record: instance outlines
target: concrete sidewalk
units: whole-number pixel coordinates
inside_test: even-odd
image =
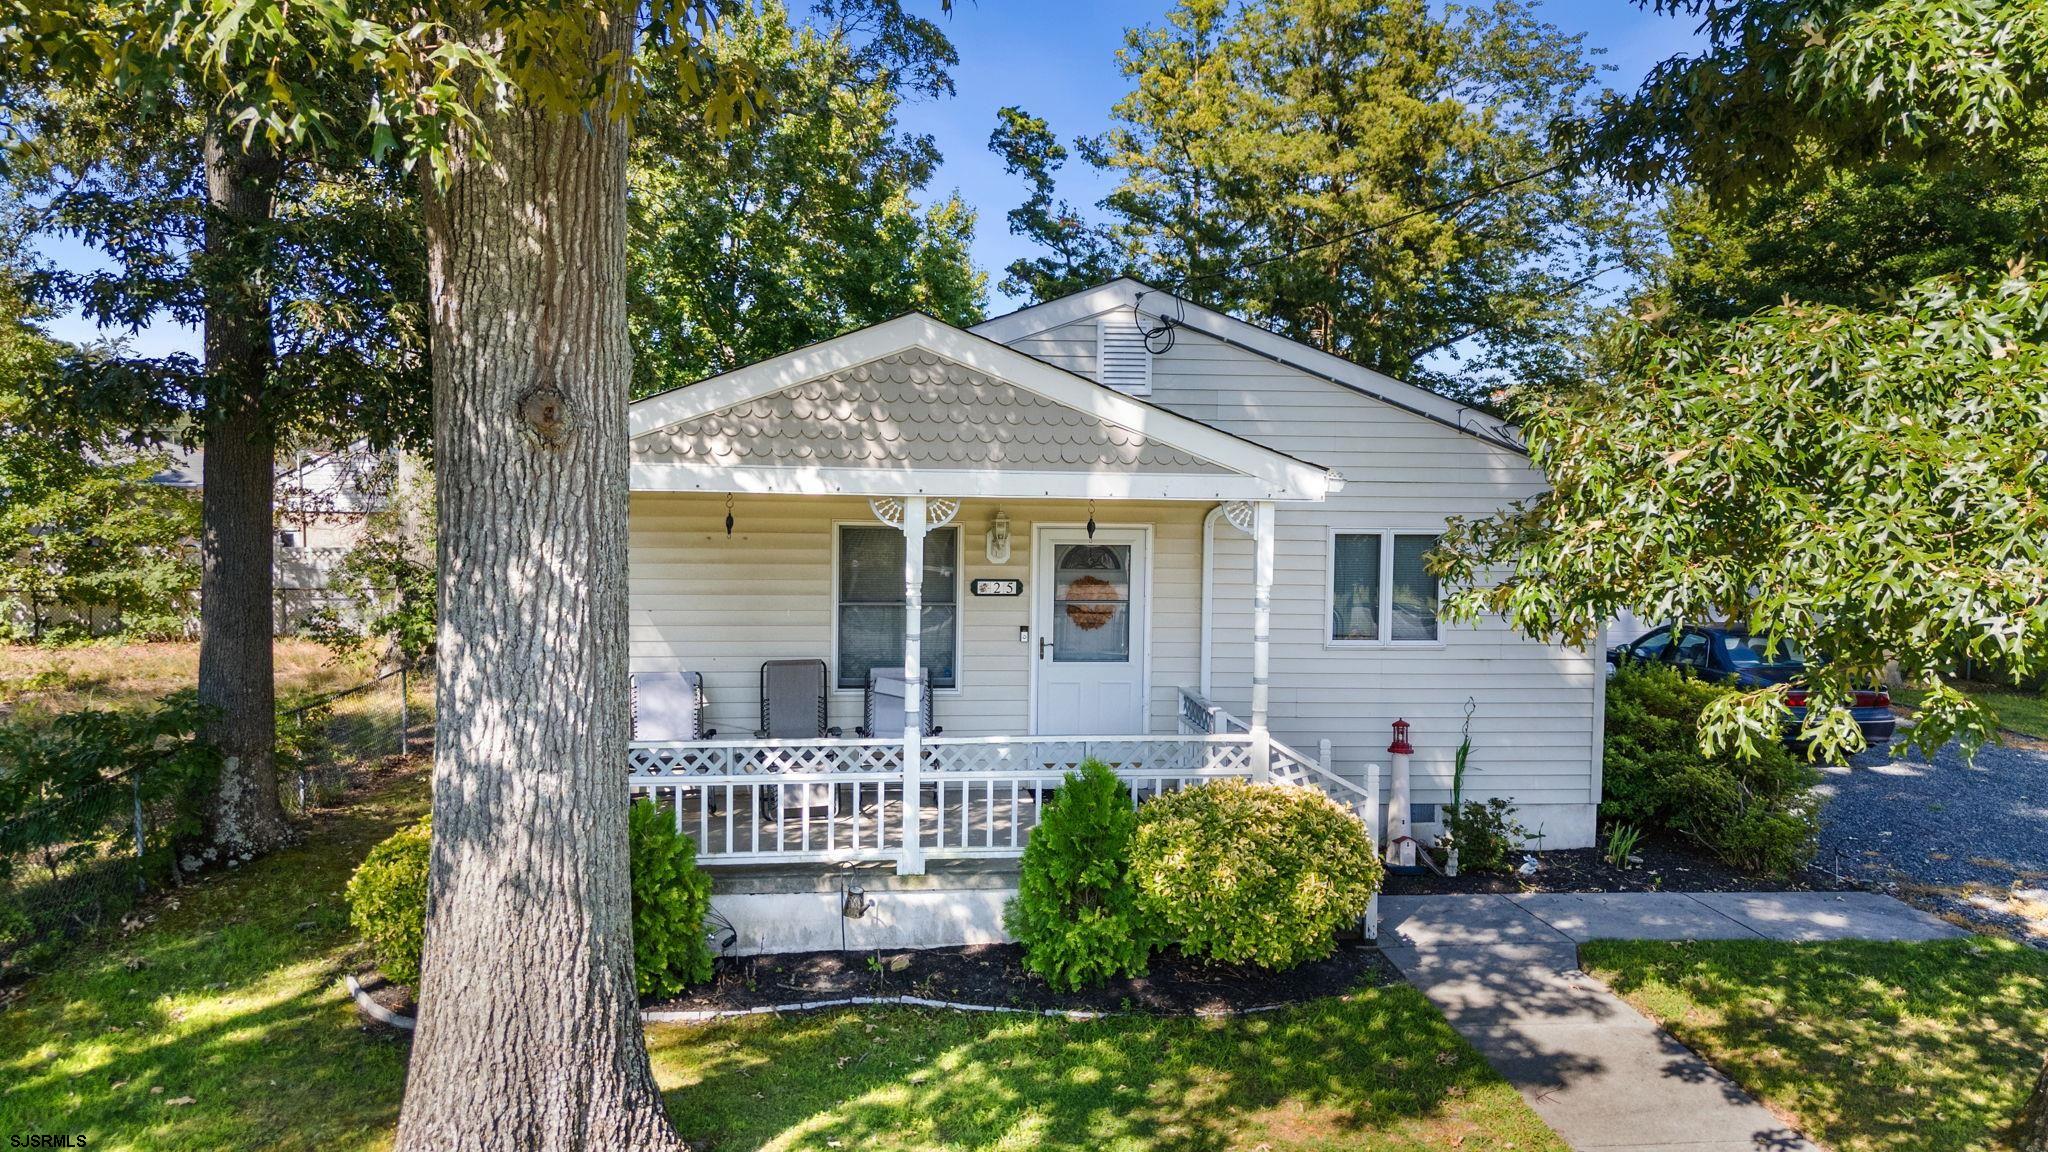
[[[1577,966],[1577,944],[1593,939],[1929,940],[1967,933],[1885,896],[1868,893],[1626,893],[1382,897],[1381,947],[1409,981],[1425,994],[1573,1149],[1645,1152],[1820,1152],[1813,1144]]]

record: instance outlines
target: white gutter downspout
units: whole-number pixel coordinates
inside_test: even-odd
[[[1214,588],[1214,542],[1213,529],[1224,512],[1224,505],[1218,504],[1207,513],[1202,524],[1201,556],[1200,624],[1198,674],[1199,692],[1206,699],[1212,699],[1212,619]]]
[[[1214,527],[1224,513],[1225,505],[1219,503],[1211,508],[1204,518],[1201,535],[1200,585],[1198,681],[1198,691],[1204,698],[1213,700],[1212,669],[1212,619],[1214,595]],[[1341,472],[1332,471],[1327,474],[1326,497],[1340,492],[1346,483]]]

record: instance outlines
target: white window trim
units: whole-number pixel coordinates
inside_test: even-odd
[[[1392,640],[1394,538],[1398,536],[1441,536],[1442,529],[1421,528],[1331,527],[1326,531],[1325,576],[1320,606],[1325,649],[1442,649],[1448,646],[1445,637],[1446,624],[1441,611],[1442,593],[1440,580],[1436,638],[1424,640]],[[1372,640],[1340,638],[1335,635],[1333,612],[1335,584],[1334,570],[1336,538],[1341,535],[1380,536],[1380,599],[1378,615],[1378,633],[1381,638]]]
[[[829,626],[830,652],[828,667],[829,694],[837,697],[858,698],[864,696],[865,688],[842,688],[837,685],[840,591],[839,581],[842,529],[848,527],[889,529],[889,525],[871,520],[834,520],[831,525]],[[929,532],[956,532],[955,593],[955,622],[954,637],[956,670],[954,686],[928,688],[936,696],[959,696],[967,684],[964,644],[965,590],[965,535],[958,524],[948,524]]]

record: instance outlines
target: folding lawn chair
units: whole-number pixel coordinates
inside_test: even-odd
[[[632,739],[643,741],[698,741],[713,738],[717,731],[703,727],[708,707],[701,674],[696,672],[646,672],[631,674],[630,681]]]

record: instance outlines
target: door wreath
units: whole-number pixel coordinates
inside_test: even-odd
[[[1070,582],[1063,591],[1066,615],[1073,624],[1083,630],[1092,631],[1107,625],[1115,616],[1116,609],[1124,600],[1120,586],[1091,575],[1080,577]]]

